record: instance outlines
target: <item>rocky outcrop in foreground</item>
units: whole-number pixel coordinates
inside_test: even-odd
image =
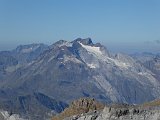
[[[100,103],[95,101],[94,99],[84,98],[73,102],[70,107],[66,109],[60,114],[52,119],[53,120],[160,120],[160,112],[159,101],[154,101],[140,105],[134,105],[120,104],[116,104],[108,105],[104,107],[104,105]]]
[[[13,114],[9,113],[6,111],[4,111],[0,110],[0,120],[28,120],[26,119],[21,118],[18,114]]]
[[[95,101],[94,99],[86,98],[82,98],[78,100],[72,102],[70,106],[63,111],[63,112],[58,115],[52,118],[54,119],[51,120],[62,120],[66,118],[71,116],[78,115],[85,113],[90,113],[90,112],[102,110],[104,107],[104,105],[99,102]]]
[[[72,117],[64,119],[65,120],[160,120],[160,110],[143,110],[135,109],[131,108],[131,109],[124,108],[118,109],[105,107],[103,110],[104,111],[99,112],[95,112],[84,114],[72,116]]]

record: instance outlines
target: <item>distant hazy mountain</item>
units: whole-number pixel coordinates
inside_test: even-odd
[[[149,67],[148,67],[139,60],[130,56],[122,54],[113,54],[108,51],[105,46],[101,45],[100,43],[94,44],[90,38],[84,39],[79,38],[75,40],[70,42],[61,40],[48,47],[43,45],[32,45],[20,46],[16,49],[11,52],[11,57],[15,58],[15,62],[7,63],[5,70],[7,74],[3,75],[3,79],[0,85],[0,108],[28,116],[32,116],[32,118],[36,119],[36,116],[41,116],[46,117],[49,111],[59,112],[63,110],[67,105],[71,101],[78,98],[83,97],[92,97],[104,102],[113,102],[138,104],[147,101],[153,100],[160,97],[160,81],[159,77],[155,76],[155,72]],[[17,60],[19,62],[17,67]],[[10,96],[14,94],[14,97]]]
[[[30,44],[28,45],[21,45],[17,47],[17,48],[12,51],[13,52],[12,54],[17,58],[20,63],[29,62],[30,62],[36,58],[42,53],[49,48],[48,47],[48,46],[44,44]]]
[[[25,64],[28,63],[32,62],[34,60],[42,53],[49,48],[47,47],[49,46],[42,44],[31,44],[27,45],[21,45],[19,46],[15,49],[11,51],[1,51],[0,54],[0,74],[1,80],[5,78],[2,77],[6,76],[7,72],[11,72],[15,70]]]
[[[0,66],[3,66],[5,68],[9,66],[14,66],[18,64],[28,63],[34,60],[35,59],[42,53],[49,48],[47,47],[49,46],[42,44],[30,44],[28,45],[21,45],[19,46],[15,49],[11,51],[1,51],[0,54]]]

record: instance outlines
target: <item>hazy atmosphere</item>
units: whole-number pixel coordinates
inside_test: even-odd
[[[114,52],[140,52],[144,51],[151,52],[160,52],[160,33],[159,35],[160,27],[160,0],[113,0],[115,1],[107,0],[100,0],[102,1],[94,0],[46,0],[48,1],[40,0],[28,0],[24,1],[20,0],[0,0],[0,50],[7,50],[15,48],[18,44],[40,43],[51,44],[58,40],[63,39],[71,41],[79,37],[84,38],[88,37],[92,38],[94,42],[98,42],[102,43],[106,45],[108,49]]]
[[[160,0],[0,0],[0,120],[160,120]]]

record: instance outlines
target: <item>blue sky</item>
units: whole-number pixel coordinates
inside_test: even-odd
[[[99,42],[105,44],[111,51],[118,52],[126,52],[149,51],[160,51],[160,44],[155,41],[160,40],[160,0],[0,0],[0,50],[6,50],[15,48],[18,44],[38,43],[42,43],[51,44],[60,39],[71,40],[81,37],[83,38],[90,37],[92,38],[94,42]]]

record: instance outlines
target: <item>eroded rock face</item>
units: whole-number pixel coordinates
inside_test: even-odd
[[[94,110],[98,110],[102,108],[103,108],[103,104],[102,104],[98,102],[94,99],[90,98],[82,98],[76,101],[72,102],[71,107],[71,108],[79,110],[81,109],[85,112],[93,111]]]

